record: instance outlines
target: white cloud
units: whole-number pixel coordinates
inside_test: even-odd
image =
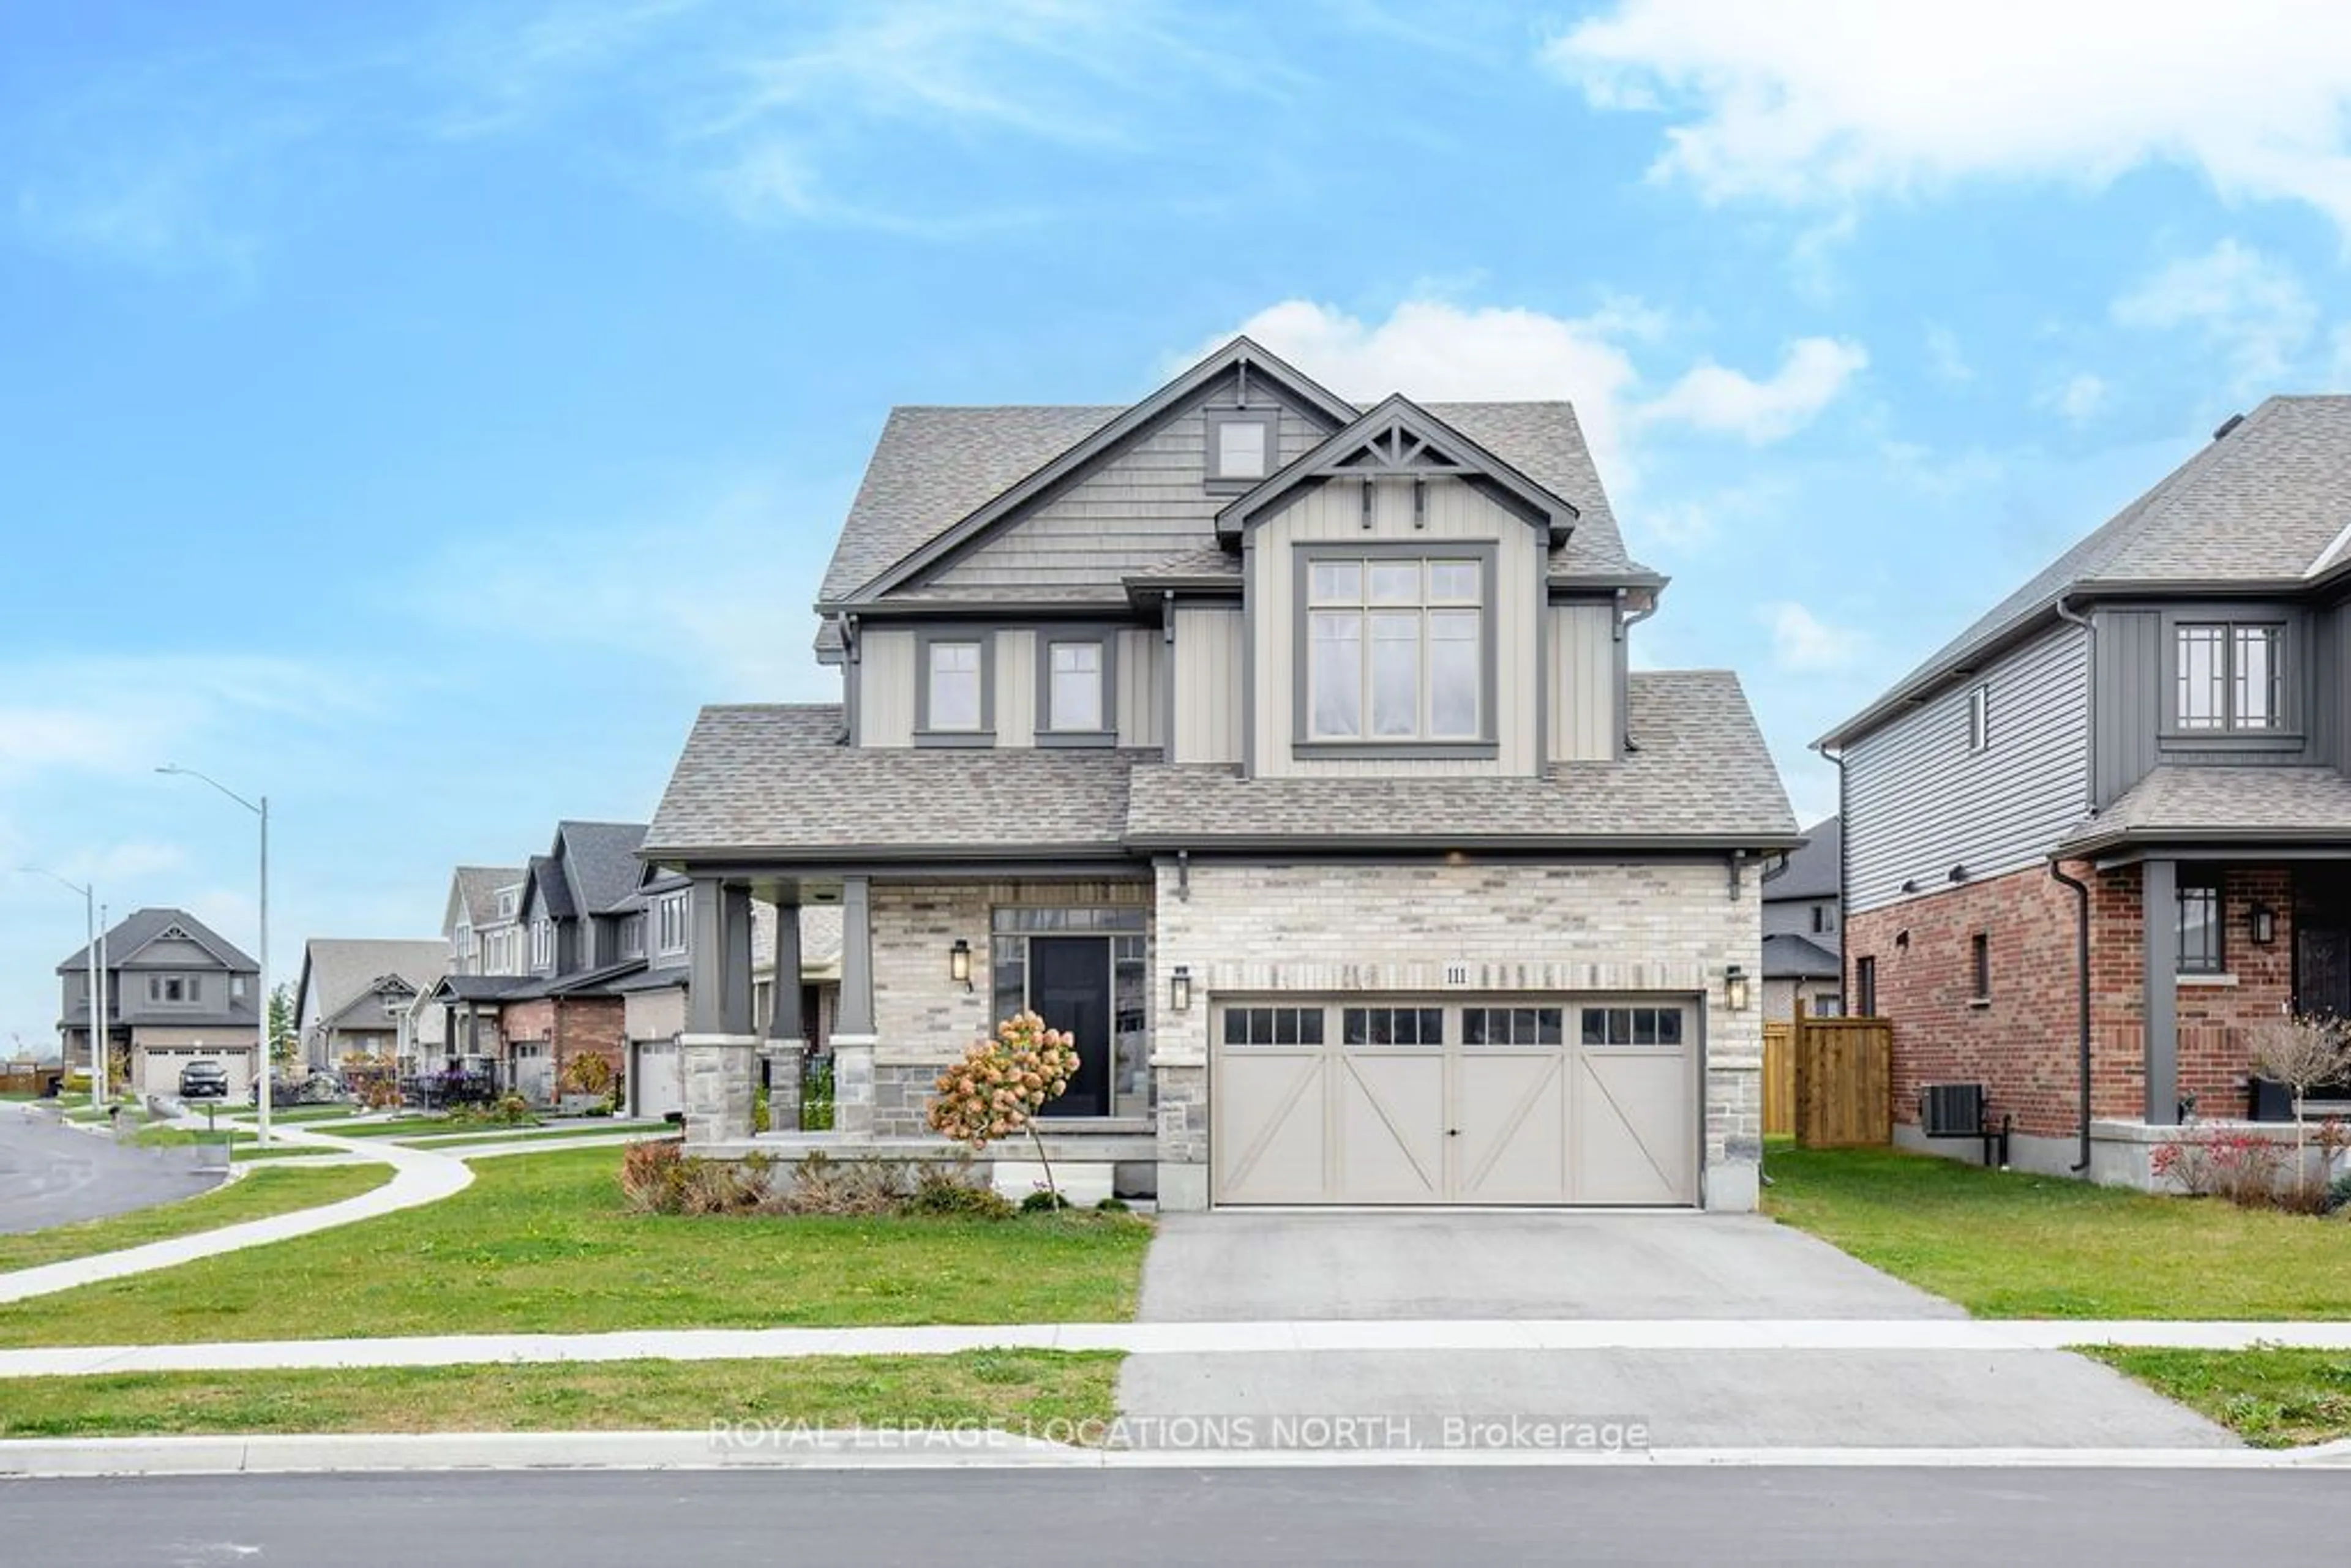
[[[1834,627],[1822,622],[1803,605],[1789,600],[1763,603],[1757,608],[1758,618],[1770,633],[1775,664],[1785,672],[1803,674],[1822,674],[1844,669],[1857,663],[1870,647],[1868,634],[1851,629]]]
[[[2203,255],[2174,260],[2114,303],[2112,316],[2123,326],[2160,330],[2194,329],[2228,364],[2233,391],[2242,393],[2272,390],[2289,374],[2314,337],[2318,319],[2317,309],[2294,270],[2231,238]]]
[[[0,704],[0,785],[57,772],[124,776],[147,772],[164,761],[185,760],[184,748],[214,735],[241,715],[320,716],[367,710],[374,702],[366,686],[305,662],[234,655],[159,654],[120,658],[35,660],[0,664],[0,690],[40,695]]]
[[[1859,345],[1830,339],[1806,338],[1790,346],[1779,371],[1762,382],[1707,361],[1688,371],[1662,396],[1639,409],[1643,423],[1682,423],[1705,431],[1737,434],[1754,445],[1782,440],[1812,422],[1868,362],[1868,355]]]
[[[1653,174],[1687,180],[1706,197],[1841,203],[1866,195],[1918,193],[1973,177],[2058,179],[2099,186],[2144,163],[2174,162],[2201,172],[2224,196],[2306,202],[2351,235],[2351,7],[2301,0],[2241,0],[2234,5],[2147,5],[2140,0],[1978,0],[1971,5],[1818,0],[1772,5],[1719,5],[1693,0],[1623,0],[1605,15],[1576,24],[1544,47],[1544,59],[1578,85],[1594,110],[1660,113],[1673,120]]]
[[[2069,423],[2078,427],[2086,423],[2105,409],[2109,389],[2104,379],[2093,373],[2081,371],[2045,390],[2034,397],[2035,405],[2055,413]]]
[[[1938,324],[1928,326],[1926,332],[1926,345],[1930,371],[1939,381],[1951,385],[1961,385],[1972,381],[1975,373],[1955,333],[1946,327]]]

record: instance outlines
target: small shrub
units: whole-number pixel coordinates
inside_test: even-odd
[[[1016,1207],[1002,1195],[987,1187],[974,1185],[964,1175],[935,1166],[925,1169],[916,1178],[914,1193],[904,1202],[904,1213],[936,1218],[963,1218],[1000,1220],[1013,1217]]]
[[[1073,1037],[1050,1027],[1034,1010],[1025,1010],[998,1023],[994,1036],[971,1045],[959,1063],[939,1073],[926,1115],[931,1129],[981,1151],[991,1141],[1028,1132],[1043,1166],[1049,1192],[1059,1191],[1034,1119],[1042,1107],[1064,1092],[1081,1063]]]
[[[827,1215],[847,1217],[887,1216],[901,1212],[909,1197],[909,1184],[904,1166],[889,1162],[841,1162],[816,1152],[810,1155],[795,1167],[793,1183],[785,1191],[770,1191],[761,1207],[763,1212],[788,1215]]]
[[[633,1210],[645,1213],[674,1214],[681,1211],[684,1180],[683,1142],[679,1139],[663,1139],[632,1144],[625,1151],[620,1181],[624,1199]]]
[[[1070,1209],[1074,1207],[1068,1199],[1053,1190],[1039,1189],[1030,1193],[1020,1201],[1019,1209],[1024,1214],[1056,1212]]]
[[[618,1076],[609,1061],[600,1054],[583,1053],[570,1059],[564,1071],[564,1085],[574,1093],[601,1097],[611,1094],[614,1089]]]
[[[2325,1212],[2331,1214],[2351,1209],[2351,1171],[2337,1175],[2327,1189],[2327,1199]]]
[[[1094,1207],[1098,1212],[1113,1214],[1123,1214],[1132,1212],[1131,1205],[1124,1200],[1114,1197],[1108,1197],[1100,1200]]]
[[[2283,1207],[2279,1178],[2286,1164],[2287,1151],[2267,1137],[2247,1132],[2217,1130],[2194,1134],[2158,1147],[2150,1157],[2150,1170],[2158,1180],[2168,1180],[2189,1196],[2218,1196],[2244,1207]]]

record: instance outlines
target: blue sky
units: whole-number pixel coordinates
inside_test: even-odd
[[[1585,7],[1374,4],[695,4],[691,0],[367,5],[27,0],[0,8],[0,858],[94,878],[114,909],[175,902],[252,941],[251,820],[155,764],[178,761],[275,800],[278,967],[311,936],[431,936],[451,865],[538,851],[558,818],[647,816],[697,703],[831,695],[807,652],[814,585],[872,439],[891,403],[1127,400],[1242,327],[1348,394],[1574,399],[1635,552],[1677,580],[1638,656],[1741,672],[1806,821],[1832,808],[1834,777],[1805,743],[2267,392],[2351,386],[2351,27],[2339,6],[1817,3],[1722,9],[1637,0]],[[0,1046],[52,1038],[55,962],[80,942],[81,911],[53,883],[0,876]]]

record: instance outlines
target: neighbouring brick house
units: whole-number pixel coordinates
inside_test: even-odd
[[[923,1113],[935,1074],[1002,1017],[1029,1006],[1077,1037],[1080,1073],[1046,1117],[1055,1165],[1185,1210],[1240,1204],[1659,1204],[1752,1208],[1760,1153],[1761,861],[1800,841],[1738,681],[1723,672],[1629,673],[1628,642],[1665,583],[1627,556],[1573,412],[1564,403],[1351,404],[1242,339],[1130,407],[900,408],[886,423],[820,591],[818,658],[841,672],[841,704],[707,707],[697,719],[641,852],[688,888],[693,976],[684,1049],[688,1142],[713,1154],[935,1158]],[[780,1022],[757,1027],[755,949],[786,990],[803,963],[796,910],[837,910],[841,930],[832,1134],[752,1136],[756,1077],[788,1087],[806,1042]]]
[[[1847,991],[1852,1006],[1895,1020],[1897,1136],[1921,1145],[1917,1094],[1929,1084],[1980,1083],[2016,1124],[2015,1164],[2144,1186],[2151,1151],[2189,1114],[2207,1121],[2290,1113],[2253,1071],[2253,1030],[2289,1012],[2351,1014],[2351,397],[2280,397],[2226,424],[2195,455],[1821,743],[1844,769]],[[2078,946],[2088,942],[2086,1007]]]

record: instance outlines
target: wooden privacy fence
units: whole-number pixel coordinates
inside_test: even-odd
[[[1793,1025],[1785,1021],[1766,1021],[1763,1027],[1762,1106],[1762,1130],[1765,1136],[1792,1136],[1795,1131],[1794,1095],[1794,1061],[1792,1051]]]
[[[1891,1053],[1893,1030],[1890,1021],[1881,1018],[1808,1018],[1800,999],[1793,1020],[1783,1027],[1789,1127],[1801,1146],[1814,1148],[1888,1145],[1891,1141],[1892,1112]],[[1770,1030],[1767,1025],[1765,1071],[1765,1124],[1771,1132],[1773,1075]]]

